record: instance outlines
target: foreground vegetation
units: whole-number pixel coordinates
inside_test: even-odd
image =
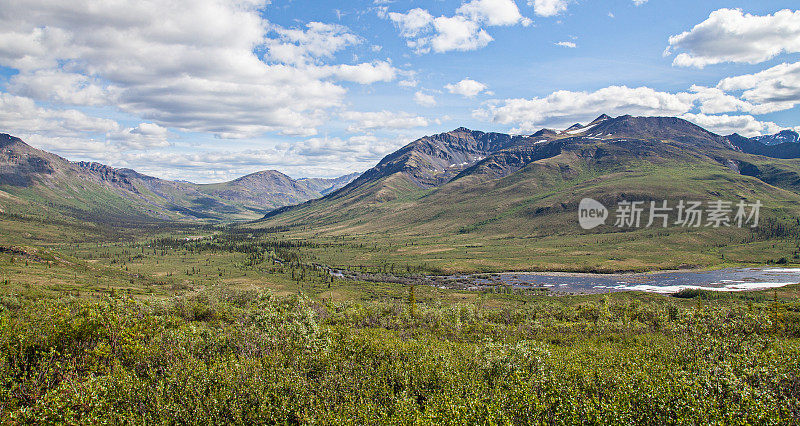
[[[800,422],[800,284],[765,292],[723,294],[694,291],[672,296],[642,293],[559,296],[501,288],[483,292],[454,291],[425,286],[342,280],[315,265],[327,251],[332,257],[369,249],[344,240],[287,239],[278,231],[171,227],[135,232],[40,224],[0,222],[1,227],[23,231],[0,235],[0,424],[576,424],[791,424]],[[385,262],[364,266],[365,270],[412,274],[426,271],[426,264]]]
[[[142,301],[125,298],[92,301],[70,298],[33,301],[4,296],[0,318],[0,402],[0,416],[7,423],[151,423],[470,424],[779,424],[797,422],[800,416],[800,304],[773,302],[744,304],[728,299],[687,304],[668,299],[648,303],[601,298],[594,301],[530,303],[517,310],[482,308],[480,303],[442,306],[406,303],[350,303],[322,304],[300,296],[277,297],[265,291],[235,291],[213,288],[189,297]]]

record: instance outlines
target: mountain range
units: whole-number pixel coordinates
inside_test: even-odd
[[[530,135],[512,135],[471,130],[463,127],[444,133],[423,137],[386,156],[374,167],[361,174],[352,174],[333,179],[293,179],[275,170],[256,172],[225,183],[205,184],[165,180],[97,163],[72,162],[46,151],[39,150],[10,135],[0,133],[0,210],[25,214],[52,213],[89,220],[115,221],[176,220],[228,221],[261,219],[256,225],[298,225],[367,231],[407,229],[410,223],[422,233],[441,229],[462,233],[518,224],[521,214],[526,221],[539,222],[550,213],[566,211],[575,206],[577,194],[592,195],[610,204],[637,193],[646,199],[695,195],[687,169],[731,176],[718,188],[709,188],[703,196],[728,192],[735,198],[744,196],[730,188],[732,181],[760,186],[766,195],[777,190],[790,191],[793,198],[800,184],[796,159],[800,157],[800,144],[794,131],[784,131],[775,135],[748,138],[737,135],[719,136],[680,118],[622,116],[614,118],[604,114],[584,126],[578,123],[562,131],[544,129]],[[649,177],[648,185],[622,189],[628,180]],[[656,177],[668,170],[678,175],[660,180]]]
[[[766,135],[754,137],[753,136],[752,140],[759,142],[765,145],[776,145],[786,143],[796,143],[800,142],[800,134],[793,130],[784,130],[772,135]]]
[[[800,143],[791,138],[793,131],[785,131],[770,137],[745,138],[737,134],[720,136],[682,119],[671,117],[635,117],[627,115],[614,118],[604,114],[586,125],[576,124],[562,131],[543,129],[531,135],[519,136],[470,130],[462,127],[449,132],[420,138],[384,158],[375,166],[341,189],[318,200],[313,200],[297,206],[287,206],[268,213],[264,220],[282,216],[289,212],[303,212],[316,207],[341,203],[340,217],[349,206],[360,207],[356,201],[378,204],[402,198],[405,193],[423,193],[425,199],[436,199],[443,193],[470,190],[488,199],[488,191],[478,191],[472,186],[482,186],[485,190],[514,181],[524,181],[521,175],[502,181],[518,172],[529,173],[536,169],[535,180],[562,180],[591,171],[618,171],[626,162],[639,163],[643,160],[684,166],[697,163],[755,177],[764,177],[779,187],[794,187],[793,182],[770,179],[756,165],[766,161],[776,168],[784,166],[764,158],[785,159],[800,159]],[[317,219],[325,221],[325,214]]]
[[[145,175],[130,169],[116,168],[93,162],[71,162],[54,154],[31,147],[18,138],[0,133],[0,210],[21,214],[74,217],[85,220],[109,222],[134,222],[158,220],[198,220],[221,221],[257,219],[272,209],[320,197],[345,185],[357,177],[357,173],[333,179],[293,179],[279,171],[269,170],[250,174],[228,182],[209,184],[195,184],[190,182],[165,180]]]
[[[668,117],[601,116],[586,125],[576,124],[562,131],[544,129],[530,135],[510,135],[459,128],[449,132],[420,138],[386,157],[349,184],[321,198],[276,209],[251,226],[296,229],[295,236],[351,238],[361,242],[381,241],[388,247],[420,247],[413,257],[410,249],[361,254],[361,262],[413,262],[438,265],[449,270],[509,270],[536,267],[562,270],[568,265],[577,270],[598,268],[610,270],[660,269],[719,262],[719,255],[708,252],[709,247],[743,244],[789,231],[800,211],[800,144],[791,141],[771,145],[738,135],[720,136],[680,118]],[[734,227],[689,229],[676,226],[674,210],[665,230],[615,228],[613,208],[625,200],[665,202],[674,207],[681,200],[762,203],[762,226],[755,230]],[[604,226],[588,231],[579,228],[577,207],[582,198],[594,198],[610,209],[611,217]]]

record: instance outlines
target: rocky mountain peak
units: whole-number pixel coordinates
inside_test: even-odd
[[[759,136],[752,138],[753,140],[764,144],[765,145],[775,145],[783,143],[796,143],[800,142],[800,134],[793,130],[787,129],[772,135],[767,135]]]
[[[607,120],[612,119],[612,117],[606,114],[602,114],[592,121],[589,125],[594,125]]]
[[[0,133],[0,148],[1,148],[12,145],[13,144],[24,144],[24,142],[20,139],[5,133]]]

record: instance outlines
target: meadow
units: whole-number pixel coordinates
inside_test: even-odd
[[[723,294],[692,291],[674,296],[643,293],[559,296],[502,287],[480,292],[339,279],[318,268],[321,253],[355,251],[353,243],[287,238],[283,230],[172,226],[133,231],[72,225],[47,226],[5,221],[28,234],[3,234],[0,267],[0,422],[7,424],[757,424],[793,424],[800,419],[800,284],[769,291]],[[414,263],[394,273],[418,273],[428,267]],[[391,263],[364,267],[391,271]]]
[[[427,269],[430,273],[533,271],[618,272],[692,268],[712,268],[739,265],[761,265],[782,261],[794,263],[800,262],[800,223],[798,217],[800,201],[792,186],[774,187],[751,177],[735,174],[722,165],[697,164],[693,157],[675,159],[661,153],[645,160],[615,155],[597,165],[571,154],[532,163],[518,172],[499,180],[470,175],[434,189],[421,190],[395,174],[349,193],[324,198],[244,226],[257,230],[277,230],[281,238],[313,241],[318,244],[303,250],[321,263],[345,267],[361,266]],[[764,205],[757,228],[731,226],[688,228],[673,225],[677,218],[672,211],[668,227],[615,228],[614,207],[621,200],[666,201],[673,207],[681,200],[737,200],[758,198]],[[611,212],[606,224],[589,232],[580,228],[577,219],[578,202],[584,197],[600,200]],[[797,160],[787,160],[780,166],[795,169]]]

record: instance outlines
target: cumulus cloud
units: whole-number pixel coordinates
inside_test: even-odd
[[[563,47],[572,48],[576,48],[577,46],[574,42],[565,41],[554,43],[557,45]]]
[[[466,18],[461,16],[447,17],[442,16],[434,19],[435,34],[432,38],[418,40],[417,49],[426,49],[428,44],[436,52],[442,53],[453,50],[466,51],[478,49],[484,47],[490,43],[493,39],[484,29],[480,28],[479,24]]]
[[[379,16],[385,17],[392,21],[400,31],[400,35],[407,39],[407,45],[418,53],[458,51],[465,51],[481,49],[494,40],[482,26],[506,26],[520,24],[526,26],[530,25],[533,21],[522,16],[514,0],[472,0],[461,5],[455,12],[454,16],[443,16],[435,17],[426,10],[419,8],[412,9],[405,13],[390,12],[380,9]]]
[[[690,111],[695,103],[693,97],[689,93],[675,94],[661,92],[646,87],[630,88],[623,86],[611,86],[592,92],[557,91],[548,96],[529,99],[506,99],[499,103],[495,102],[488,104],[487,108],[476,111],[476,116],[490,119],[494,122],[504,124],[513,124],[517,126],[513,131],[519,133],[533,131],[544,126],[561,126],[590,120],[603,113],[614,115],[630,114],[639,115],[679,115]]]
[[[17,74],[11,77],[7,89],[12,93],[31,98],[60,104],[90,106],[97,106],[106,104],[113,100],[112,95],[97,80],[78,73],[71,73],[55,69],[44,69],[26,73]]]
[[[50,109],[37,106],[34,101],[28,98],[0,92],[0,121],[3,127],[3,131],[14,134],[38,134],[49,137],[76,138],[88,133],[95,134],[102,134],[118,130],[119,126],[116,121],[102,118],[91,117],[77,110],[71,109]]]
[[[729,92],[742,91],[741,98],[754,103],[765,105],[773,105],[776,110],[791,109],[800,102],[800,62],[790,64],[786,63],[778,65],[757,73],[726,78],[720,81],[716,88]]]
[[[29,98],[16,96],[6,93],[0,93],[0,122],[3,126],[0,131],[12,134],[39,148],[57,152],[70,157],[77,156],[81,158],[104,156],[111,154],[117,154],[122,150],[140,150],[149,148],[169,146],[167,129],[152,123],[141,123],[134,127],[122,128],[116,121],[102,118],[92,117],[73,109],[52,109],[39,106]]]
[[[406,79],[398,81],[398,85],[402,87],[408,88],[412,88],[417,86],[419,83],[415,78],[411,77]]]
[[[384,130],[407,129],[417,127],[426,127],[429,123],[428,119],[405,112],[395,112],[383,110],[381,111],[368,112],[348,111],[340,113],[340,117],[347,121],[354,122],[346,129],[350,132],[360,132],[376,130]]]
[[[315,22],[306,23],[306,29],[288,29],[273,25],[272,29],[279,36],[274,39],[267,39],[266,46],[269,50],[267,56],[271,60],[282,63],[293,64],[299,64],[325,57],[330,58],[335,53],[350,45],[361,43],[361,38],[349,32],[348,28],[340,25]]]
[[[130,167],[143,173],[169,179],[187,179],[198,182],[216,182],[233,179],[248,173],[268,169],[277,169],[295,178],[312,176],[333,177],[352,172],[363,171],[373,166],[382,157],[408,143],[413,137],[410,133],[385,137],[370,135],[357,135],[347,138],[310,138],[291,144],[267,141],[260,142],[258,148],[177,151],[152,150],[99,155],[100,159],[120,167]]]
[[[434,18],[428,11],[420,8],[410,9],[406,14],[393,12],[388,14],[389,19],[397,25],[400,30],[401,35],[405,37],[415,37],[432,23]]]
[[[119,148],[140,150],[150,148],[165,147],[170,146],[168,139],[168,131],[167,129],[152,123],[141,123],[135,127],[122,129],[108,134],[107,139],[111,142],[115,143]]]
[[[476,96],[487,89],[486,85],[477,81],[467,78],[453,84],[448,84],[444,86],[450,93],[457,94],[469,98]]]
[[[674,59],[673,64],[678,66],[703,68],[708,65],[726,62],[748,63],[753,64],[766,61],[784,52],[789,53],[800,52],[800,11],[782,10],[770,15],[761,16],[743,13],[741,9],[719,9],[711,13],[707,19],[689,30],[669,38],[669,45],[664,54],[681,51]]]
[[[377,61],[373,63],[363,63],[355,65],[339,64],[340,65],[323,66],[309,69],[309,73],[315,73],[321,77],[332,76],[341,81],[348,81],[363,84],[372,84],[378,82],[388,82],[393,80],[398,72],[388,61]]]
[[[793,104],[785,102],[775,102],[753,103],[729,94],[718,88],[711,88],[695,85],[693,85],[690,90],[702,113],[713,114],[728,112],[743,112],[755,114],[765,114],[792,108]]]
[[[640,6],[648,2],[648,0],[632,0],[635,6]]]
[[[475,110],[473,114],[476,118],[487,119],[497,123],[515,125],[514,133],[530,133],[543,127],[562,128],[577,122],[586,122],[605,112],[613,116],[626,114],[648,116],[677,116],[689,120],[710,130],[721,134],[738,133],[749,136],[776,132],[782,129],[776,123],[759,121],[750,114],[763,114],[780,110],[787,106],[777,103],[752,103],[726,93],[719,88],[711,88],[695,85],[685,92],[672,93],[659,91],[646,87],[631,88],[624,86],[611,86],[591,92],[557,91],[547,96],[528,99],[507,99],[500,101],[495,100],[488,102],[485,108]],[[734,82],[722,80],[720,87],[736,86]],[[724,113],[746,113],[742,115],[726,115]]]
[[[118,2],[83,0],[68,3],[43,0],[12,0],[5,3],[0,18],[0,64],[20,71],[9,80],[7,91],[39,101],[73,105],[107,106],[162,127],[191,132],[208,132],[223,138],[256,136],[269,132],[297,135],[313,135],[332,109],[341,106],[347,90],[336,82],[343,81],[365,84],[392,80],[397,72],[388,61],[347,64],[330,64],[335,53],[364,41],[344,26],[314,22],[295,28],[285,28],[269,23],[261,14],[267,2],[255,0],[194,0]]]
[[[414,95],[414,102],[419,105],[427,107],[432,107],[436,105],[436,101],[433,95],[427,94],[418,90]]]
[[[545,17],[549,17],[557,15],[567,10],[569,0],[535,0],[531,1],[529,0],[528,4],[534,7],[534,14]]]
[[[686,113],[680,117],[700,126],[708,130],[718,134],[726,135],[734,133],[738,133],[743,136],[750,137],[759,135],[776,133],[783,129],[782,127],[773,122],[762,122],[750,115],[711,115]]]
[[[516,4],[513,0],[474,0],[463,4],[457,9],[455,13],[468,17],[472,20],[478,22],[484,22],[488,25],[493,26],[504,26],[513,25],[520,23],[526,26],[531,24],[530,19],[522,17]]]

